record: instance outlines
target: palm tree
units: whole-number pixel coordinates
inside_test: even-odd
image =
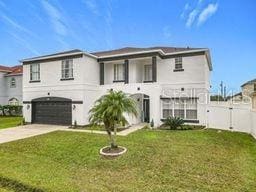
[[[114,131],[115,135],[117,130],[116,126],[119,125],[124,125],[128,123],[124,115],[125,114],[131,114],[135,116],[137,116],[137,107],[136,103],[133,99],[123,92],[121,91],[114,91],[110,90],[108,94],[104,95],[96,101],[94,106],[90,111],[90,115],[89,119],[91,123],[91,124],[96,125],[102,124],[103,123],[111,142],[111,148],[116,148],[118,147],[115,141],[115,139],[111,132],[112,131]]]

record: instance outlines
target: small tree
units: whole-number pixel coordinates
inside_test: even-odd
[[[110,147],[112,148],[116,148],[118,147],[116,143],[115,139],[111,132],[112,131],[114,131],[116,136],[117,129],[116,125],[123,125],[127,124],[127,121],[124,115],[125,113],[127,114],[131,114],[137,116],[138,112],[137,111],[137,106],[135,100],[130,97],[126,94],[121,91],[114,91],[110,90],[109,93],[103,96],[99,99],[96,101],[94,106],[90,111],[90,115],[89,119],[92,125],[98,125],[103,123],[106,130],[110,139],[110,143],[111,143]]]

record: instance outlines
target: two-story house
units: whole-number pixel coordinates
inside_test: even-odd
[[[206,116],[209,97],[210,81],[210,72],[212,69],[210,54],[208,49],[162,47],[140,48],[127,47],[122,49],[92,53],[87,53],[80,50],[75,50],[22,60],[23,68],[23,111],[26,122],[38,123],[71,125],[76,121],[78,125],[83,125],[88,124],[89,111],[97,99],[111,90],[120,90],[128,94],[136,100],[140,113],[138,117],[129,117],[129,124],[135,124],[141,122],[149,122],[153,119],[156,125],[161,125],[161,120],[169,116],[175,116],[180,117],[191,123],[206,124]]]
[[[233,102],[238,102],[248,103],[252,104],[252,108],[255,109],[256,109],[256,78],[245,83],[241,86],[242,91],[232,96],[229,100]]]
[[[10,67],[4,66],[0,66],[0,105],[22,105],[22,67],[21,65],[19,66]]]

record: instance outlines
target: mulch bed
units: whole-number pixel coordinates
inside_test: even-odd
[[[125,150],[122,148],[118,148],[120,147],[116,148],[106,147],[108,148],[104,148],[102,151],[105,153],[119,153],[123,151]]]

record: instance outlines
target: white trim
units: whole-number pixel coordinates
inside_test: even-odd
[[[167,53],[165,54],[166,56],[169,55],[173,55],[185,53],[192,53],[196,52],[209,51],[209,49],[196,49],[194,50],[180,51],[171,53]]]
[[[97,58],[101,58],[99,59],[104,58],[115,57],[129,55],[140,54],[145,53],[158,52],[162,54],[160,55],[165,55],[165,56],[169,55],[173,55],[185,53],[189,53],[198,52],[205,51],[209,51],[209,49],[198,49],[194,50],[180,51],[175,52],[171,53],[166,53],[164,52],[160,49],[153,49],[151,50],[143,51],[139,51],[135,52],[127,53],[116,54],[104,56],[100,56]]]
[[[23,75],[23,73],[17,73],[15,74],[8,74],[4,75],[4,77],[17,76]]]
[[[113,55],[101,56],[97,57],[101,59],[103,58],[116,57],[120,56],[124,56],[128,55],[126,56],[137,54],[147,53],[156,52],[160,52],[163,56],[165,53],[160,49],[153,49],[155,50],[140,51],[128,53],[114,54]]]
[[[75,52],[77,53],[62,54],[60,54],[52,56],[43,56],[35,58],[27,59],[20,60],[20,62],[24,63],[22,62],[35,61],[45,59],[57,58],[65,56],[73,56],[81,54],[89,56],[97,59],[98,57],[89,53],[85,52]]]
[[[7,72],[7,73],[12,71],[10,70],[4,70],[0,69],[0,72]]]

